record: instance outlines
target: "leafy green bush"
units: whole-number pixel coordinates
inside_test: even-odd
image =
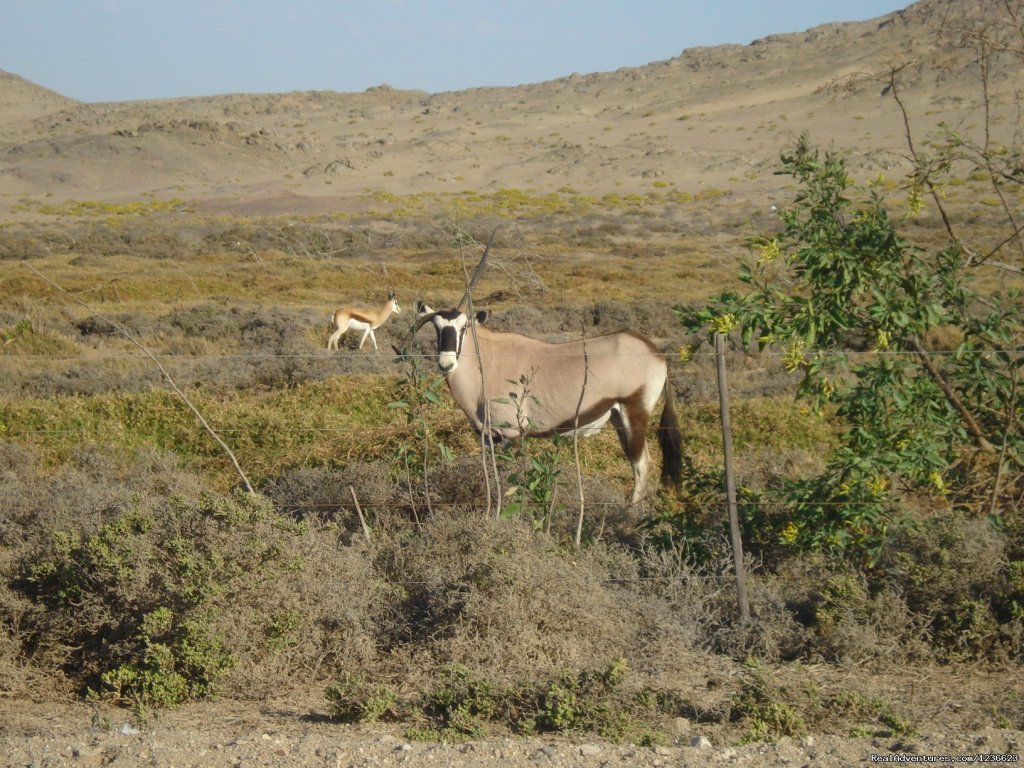
[[[844,553],[870,566],[877,560],[890,527],[900,521],[904,492],[956,503],[979,502],[1003,491],[999,462],[973,463],[970,477],[961,472],[973,446],[994,457],[998,443],[1019,484],[1024,433],[1016,416],[1024,406],[1024,395],[1015,383],[1023,360],[1014,350],[1024,325],[1018,293],[1011,290],[982,300],[970,287],[973,261],[970,251],[954,240],[933,254],[913,247],[898,234],[879,190],[855,187],[840,155],[830,152],[822,158],[804,135],[782,159],[783,169],[801,184],[792,207],[782,211],[782,232],[755,242],[761,258],[742,266],[739,276],[747,291],[723,293],[703,309],[676,309],[681,321],[691,332],[726,332],[736,329],[743,344],[781,348],[786,369],[803,374],[796,393],[815,409],[833,412],[843,428],[839,444],[832,452],[822,475],[780,484],[776,496],[789,507],[786,540],[800,549]],[[938,358],[923,347],[928,333],[943,325],[959,329],[961,342]],[[981,494],[977,474],[984,472]]]
[[[397,694],[390,686],[369,682],[364,674],[348,673],[326,687],[325,695],[331,705],[331,716],[339,721],[349,723],[374,722],[394,714],[397,702]]]
[[[502,692],[496,684],[475,674],[465,666],[455,664],[444,667],[440,680],[437,685],[425,694],[421,706],[422,710],[434,724],[433,730],[440,737],[462,739],[486,735],[488,722],[495,720],[499,709],[499,699],[507,698],[508,694]],[[422,737],[427,735],[427,731],[418,733]]]
[[[771,741],[783,736],[798,736],[805,732],[806,726],[805,720],[793,705],[789,703],[787,693],[775,683],[769,671],[755,662],[748,662],[746,668],[740,691],[733,696],[731,702],[731,718],[749,723],[745,741]]]
[[[611,661],[604,669],[559,673],[534,682],[501,683],[478,674],[463,665],[448,665],[441,672],[439,681],[410,706],[421,717],[426,717],[429,724],[416,726],[407,732],[408,737],[423,740],[458,740],[485,737],[491,726],[522,733],[550,732],[583,734],[592,733],[616,742],[628,740],[646,744],[662,742],[658,719],[663,714],[658,694],[647,688],[630,693],[623,689],[628,667],[623,659]],[[328,692],[329,699],[337,695],[333,689]]]

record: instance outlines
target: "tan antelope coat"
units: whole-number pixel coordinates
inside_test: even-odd
[[[649,462],[645,435],[658,399],[665,401],[658,433],[663,458],[662,481],[678,482],[682,464],[681,439],[667,375],[667,362],[650,340],[635,332],[621,332],[554,345],[514,333],[495,332],[482,325],[487,313],[478,313],[473,323],[464,313],[452,310],[433,313],[426,305],[417,308],[425,319],[429,313],[438,337],[438,367],[445,374],[450,391],[476,431],[504,439],[571,433],[578,426],[581,437],[594,434],[610,421],[617,431],[622,448],[633,469],[634,486],[629,503],[639,502],[644,495]]]

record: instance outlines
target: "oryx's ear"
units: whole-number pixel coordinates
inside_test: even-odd
[[[485,324],[488,320],[489,314],[487,310],[479,310],[476,314],[476,322],[481,325]]]
[[[419,315],[425,315],[434,311],[431,308],[423,302],[421,298],[417,298],[414,300],[413,307],[414,311]]]

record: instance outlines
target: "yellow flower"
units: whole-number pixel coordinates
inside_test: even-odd
[[[726,313],[714,319],[713,324],[714,328],[717,333],[726,334],[730,333],[736,325],[734,314]]]
[[[690,345],[685,345],[678,347],[677,351],[680,363],[687,363],[691,361],[693,357],[694,348]]]
[[[794,339],[788,345],[782,357],[782,363],[784,368],[787,372],[791,373],[806,364],[804,357],[804,344],[802,340],[798,339]]]
[[[769,263],[778,257],[781,253],[781,249],[777,239],[773,239],[760,246],[761,253],[761,257],[757,262],[759,266],[765,264]]]
[[[831,398],[835,392],[835,388],[831,381],[827,376],[823,376],[820,380],[818,385],[819,391],[825,399],[831,399]]]
[[[907,218],[913,218],[919,215],[923,208],[923,199],[921,186],[916,184],[911,189],[908,195],[907,204]]]
[[[795,541],[799,533],[799,529],[793,522],[789,522],[782,532],[780,538],[783,543],[791,544]]]
[[[929,480],[937,492],[941,495],[945,495],[947,491],[947,487],[941,474],[937,471],[930,472]]]
[[[879,328],[876,332],[874,350],[877,351],[888,349],[890,340],[890,333]]]
[[[880,476],[878,476],[867,483],[868,490],[875,496],[881,496],[885,494],[889,487],[889,482],[887,478]]]

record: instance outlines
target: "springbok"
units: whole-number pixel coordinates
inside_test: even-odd
[[[338,343],[342,335],[350,329],[360,330],[364,331],[358,347],[360,351],[368,335],[371,338],[375,351],[379,353],[374,330],[382,325],[392,313],[400,315],[401,311],[394,290],[389,290],[388,302],[382,307],[378,309],[348,306],[337,309],[334,313],[332,322],[335,331],[329,336],[327,350],[338,349]]]
[[[436,332],[437,364],[453,396],[478,434],[486,431],[492,439],[515,439],[527,436],[547,437],[577,431],[581,437],[594,435],[610,420],[616,430],[623,450],[632,467],[634,486],[628,504],[634,505],[644,497],[649,461],[645,435],[658,399],[664,394],[664,404],[657,436],[663,457],[661,477],[664,484],[678,483],[682,470],[682,441],[667,372],[667,362],[651,341],[636,333],[626,331],[552,345],[517,333],[496,332],[484,327],[489,313],[480,310],[472,318],[459,309],[435,311],[417,299],[414,308],[419,317],[414,332],[430,321]],[[510,386],[521,387],[520,382],[528,382],[529,396],[506,397]]]

